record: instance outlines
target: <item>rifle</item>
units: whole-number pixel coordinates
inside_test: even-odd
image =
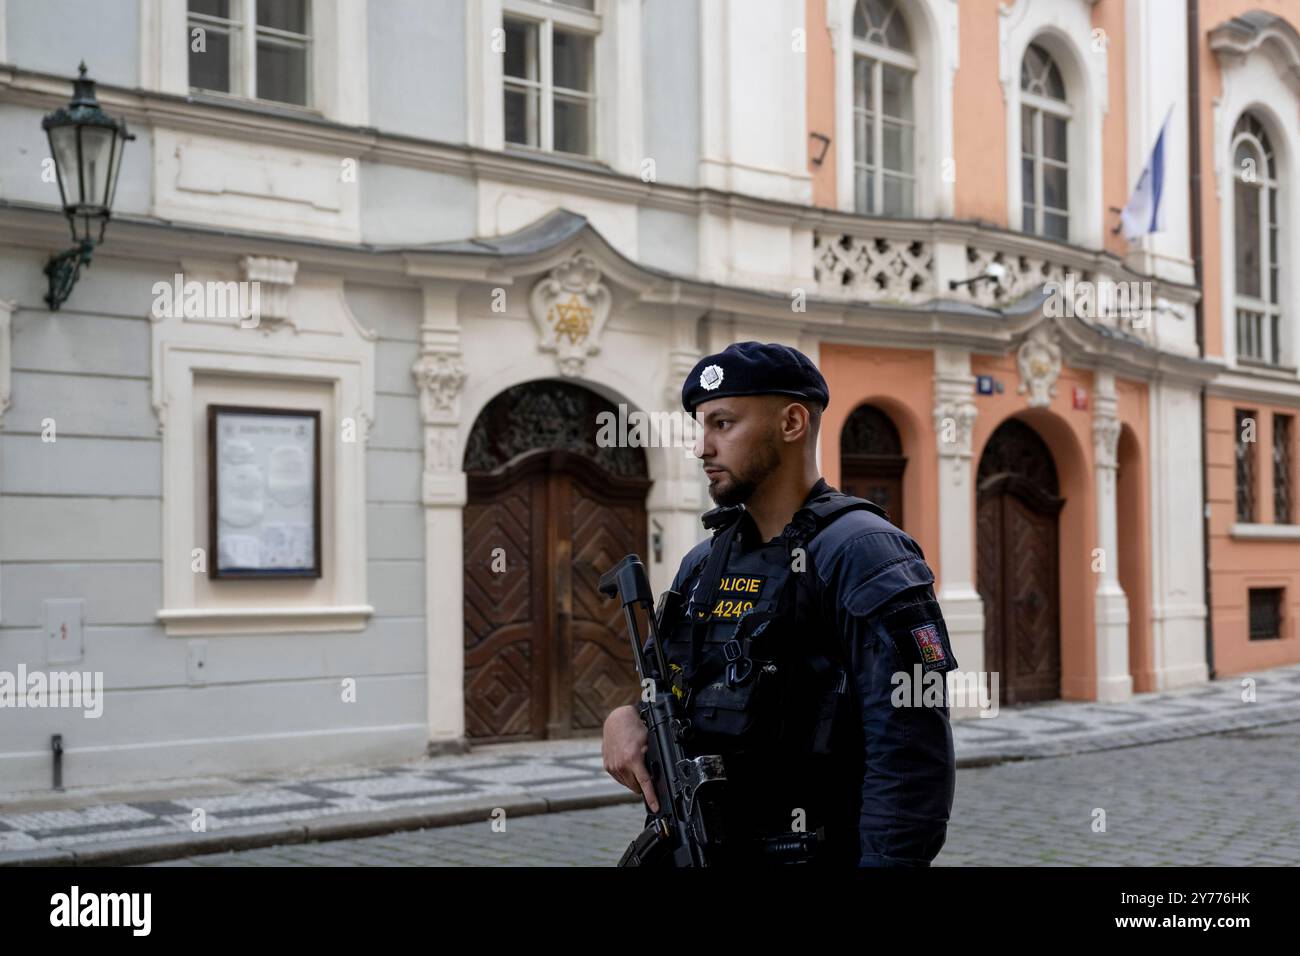
[[[727,793],[726,765],[721,755],[687,756],[684,745],[692,738],[693,728],[665,677],[669,672],[660,637],[666,609],[681,598],[676,592],[666,589],[652,614],[653,596],[641,558],[631,553],[601,577],[597,589],[608,598],[618,598],[624,610],[640,685],[651,689],[648,701],[643,691],[639,712],[648,733],[646,761],[660,809],[624,853],[618,866],[670,865],[680,867],[700,867],[720,864],[723,849],[732,847],[723,822]],[[779,835],[741,841],[752,858],[781,862],[802,862],[815,855],[826,834],[821,827],[813,834]],[[634,608],[638,605],[646,615],[658,670],[650,675]]]
[[[725,769],[721,755],[687,757],[683,746],[692,730],[664,676],[669,673],[659,634],[663,614],[676,592],[665,591],[652,614],[653,595],[640,557],[632,553],[603,575],[597,587],[601,594],[622,602],[640,685],[651,690],[648,696],[643,692],[639,712],[648,732],[646,761],[660,808],[647,827],[632,842],[617,865],[621,866],[665,864],[681,867],[708,867],[714,851],[722,839],[721,805],[726,783]],[[658,671],[650,674],[633,606],[639,606],[646,615]]]

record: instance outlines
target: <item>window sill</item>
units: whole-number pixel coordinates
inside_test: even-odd
[[[506,143],[501,152],[509,156],[527,159],[581,171],[599,172],[608,174],[613,171],[609,165],[591,157],[585,157],[575,154],[555,152],[513,143]]]
[[[170,638],[206,635],[357,631],[364,629],[375,608],[369,605],[318,607],[185,608],[161,609],[157,615]]]
[[[1252,540],[1293,540],[1300,541],[1300,525],[1292,524],[1237,523],[1231,525],[1230,536],[1235,539]]]
[[[282,118],[322,120],[326,118],[319,109],[257,98],[191,88],[185,98],[194,104],[220,106]]]
[[[1237,357],[1235,364],[1238,370],[1247,370],[1253,373],[1259,373],[1280,379],[1293,380],[1297,377],[1297,367],[1278,365],[1241,357]]]

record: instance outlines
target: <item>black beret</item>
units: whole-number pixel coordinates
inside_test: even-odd
[[[697,406],[703,402],[722,397],[767,394],[782,394],[815,402],[824,407],[829,403],[829,390],[825,379],[811,360],[797,349],[780,344],[750,341],[731,344],[721,352],[701,359],[687,376],[682,389],[682,405],[692,416]]]

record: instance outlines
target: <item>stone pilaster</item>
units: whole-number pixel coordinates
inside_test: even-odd
[[[938,476],[941,586],[937,593],[958,663],[963,671],[984,670],[984,607],[975,587],[974,546],[975,524],[975,496],[971,442],[977,410],[973,400],[974,378],[970,371],[970,353],[963,349],[941,347],[935,350],[934,405],[933,416],[938,452]],[[954,717],[971,716],[978,708],[971,706],[951,709]]]
[[[1093,408],[1094,480],[1096,491],[1097,548],[1090,565],[1099,578],[1094,596],[1096,631],[1096,678],[1097,700],[1110,702],[1125,700],[1132,696],[1132,681],[1129,668],[1128,643],[1128,602],[1118,578],[1117,480],[1117,449],[1121,427],[1117,415],[1117,401],[1113,371],[1098,370],[1094,382],[1095,391]]]
[[[439,751],[462,749],[464,744],[463,649],[463,511],[467,495],[459,440],[460,394],[467,376],[461,350],[457,300],[458,286],[428,281],[424,285],[420,354],[411,369],[419,390],[424,434],[424,465],[422,483],[425,529],[427,719],[430,747]]]

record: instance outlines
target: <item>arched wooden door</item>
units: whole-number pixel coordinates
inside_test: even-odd
[[[539,382],[513,388],[494,399],[476,422],[466,457],[468,496],[464,520],[465,702],[467,735],[483,742],[564,737],[598,732],[610,709],[636,700],[638,690],[621,609],[596,591],[599,576],[628,552],[643,552],[646,538],[645,496],[649,486],[640,449],[599,448],[595,442],[596,414],[613,408],[597,395],[570,383]]]
[[[986,670],[999,673],[999,699],[1003,705],[1055,699],[1060,697],[1060,632],[1058,558],[1059,537],[1058,516],[1064,500],[1058,497],[1059,485],[1050,451],[1032,428],[1014,419],[1004,422],[992,436],[982,456],[977,477],[977,590],[984,602],[985,622],[984,646]]]
[[[861,405],[850,414],[841,433],[840,447],[841,461],[840,489],[847,494],[868,499],[884,508],[891,522],[900,528],[904,527],[902,485],[907,460],[902,453],[902,444],[897,430],[889,416],[873,405]]]

